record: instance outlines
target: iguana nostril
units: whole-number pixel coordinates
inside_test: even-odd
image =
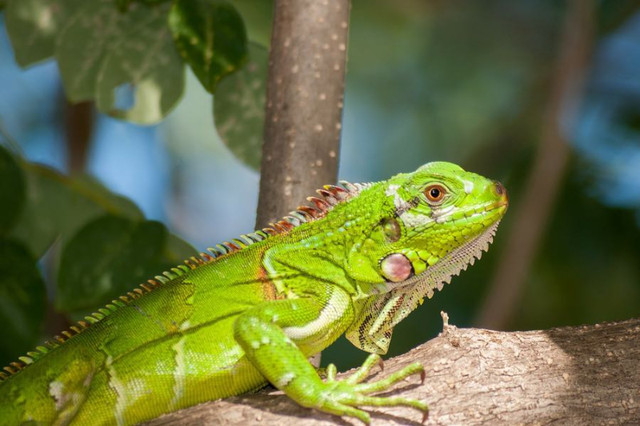
[[[504,200],[508,202],[508,195],[506,189],[501,183],[496,181],[495,183],[494,181],[494,190],[497,195],[502,197]]]

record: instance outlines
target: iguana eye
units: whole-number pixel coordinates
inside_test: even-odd
[[[427,187],[424,191],[424,193],[428,200],[433,203],[437,203],[441,201],[446,194],[446,189],[441,185],[435,184]]]

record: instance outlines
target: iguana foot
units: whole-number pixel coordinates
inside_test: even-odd
[[[338,415],[356,417],[366,424],[370,424],[370,415],[366,412],[354,407],[365,406],[374,406],[378,407],[391,406],[405,406],[415,408],[423,413],[422,423],[428,418],[429,409],[427,404],[417,400],[399,397],[382,397],[368,396],[372,393],[387,390],[396,383],[414,374],[420,374],[422,383],[425,377],[424,368],[420,363],[413,363],[383,379],[367,383],[361,383],[367,377],[374,366],[379,365],[383,370],[383,363],[381,357],[376,354],[371,354],[357,371],[341,382],[336,379],[337,370],[334,364],[330,364],[326,370],[326,378],[325,387],[317,400],[315,405],[318,409]]]

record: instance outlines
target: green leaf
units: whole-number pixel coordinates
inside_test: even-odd
[[[5,235],[13,226],[16,222],[23,208],[25,200],[25,181],[21,170],[11,153],[7,151],[4,147],[0,146],[0,207],[0,235]]]
[[[246,28],[248,39],[263,46],[269,46],[271,38],[273,10],[274,5],[272,1],[238,0],[233,0],[233,5],[238,11],[242,18]]]
[[[12,237],[20,241],[29,248],[32,254],[39,258],[59,235],[65,238],[72,235],[90,220],[106,213],[112,213],[135,219],[142,219],[142,214],[132,202],[125,198],[112,193],[94,179],[87,177],[70,178],[44,166],[24,162],[22,166],[25,173],[27,186],[26,201],[23,212],[11,233]]]
[[[121,13],[112,0],[93,0],[79,7],[59,36],[56,51],[56,55],[67,96],[73,102],[96,99],[99,110],[112,116],[143,124],[152,124],[166,116],[179,100],[184,89],[184,66],[172,43],[166,20],[170,5],[166,4],[150,7],[136,3],[130,4],[126,13]],[[132,92],[133,101],[124,105],[118,100],[115,92],[123,88]]]
[[[23,354],[37,343],[43,322],[46,308],[46,292],[44,283],[36,264],[36,260],[25,247],[14,241],[0,238],[0,325],[0,359],[3,365]]]
[[[624,23],[628,21],[640,8],[640,3],[636,0],[619,0],[615,2],[599,2],[596,14],[598,24],[599,36],[612,32],[619,28]]]
[[[119,41],[106,51],[98,77],[97,90],[97,106],[99,110],[114,117],[142,124],[152,124],[159,121],[169,113],[181,98],[184,88],[185,71],[182,59],[177,52],[166,23],[168,8],[165,6],[145,9],[144,22],[139,25],[133,26],[131,30],[119,37]],[[124,86],[133,93],[133,105],[117,106],[116,91]]]
[[[148,221],[137,221],[111,215],[107,215],[96,219],[85,226],[63,247],[58,278],[55,304],[56,308],[64,312],[71,312],[100,306],[112,299],[130,290],[168,267],[167,262],[163,255],[168,235],[166,228],[160,222]]]
[[[165,117],[178,102],[184,90],[184,62],[176,50],[167,23],[167,18],[171,5],[164,1],[149,0],[141,2],[110,0],[11,0],[7,12],[7,24],[18,62],[23,66],[50,57],[55,53],[67,97],[73,102],[96,100],[99,111],[140,124],[153,124]],[[123,102],[118,99],[120,92],[127,99]]]
[[[144,17],[146,9],[135,4],[128,13],[120,13],[112,0],[92,0],[83,4],[76,9],[59,35],[55,53],[67,97],[73,102],[92,100],[96,91],[98,75],[107,50],[111,48],[126,29],[134,28],[136,24],[144,24]]]
[[[123,13],[127,11],[130,5],[133,1],[134,0],[114,0],[114,3],[118,10]]]
[[[268,49],[253,43],[249,43],[249,60],[240,70],[221,81],[214,96],[214,119],[217,131],[220,137],[238,159],[254,169],[259,169],[260,164],[265,112],[266,84],[268,65]]]
[[[173,0],[114,0],[116,5],[121,12],[126,12],[131,4],[135,2],[147,5],[157,5],[163,3],[167,3]]]
[[[112,192],[93,176],[87,175],[78,175],[70,177],[65,175],[58,175],[62,177],[65,183],[74,193],[84,197],[100,207],[102,213],[110,213],[132,219],[143,219],[143,214],[133,201],[126,197]]]
[[[10,0],[5,11],[5,20],[8,34],[11,41],[17,63],[24,67],[51,57],[54,53],[57,36],[70,15],[84,0]]]
[[[241,17],[235,8],[227,2],[218,0],[175,0],[169,15],[169,25],[179,52],[192,69],[206,90],[213,93],[217,84],[221,78],[239,68],[246,58],[247,54],[247,40],[246,31]]]
[[[155,5],[172,1],[173,0],[134,0],[136,1],[143,4],[151,5]]]

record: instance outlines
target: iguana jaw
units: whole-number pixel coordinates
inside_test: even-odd
[[[445,283],[449,283],[452,277],[458,274],[481,257],[483,252],[487,250],[501,221],[498,219],[479,235],[450,252],[436,263],[423,272],[403,281],[393,283],[389,282],[379,288],[382,296],[374,300],[365,308],[372,314],[354,323],[346,333],[347,338],[358,347],[371,352],[383,354],[387,352],[393,328],[397,324],[419,305],[423,302],[425,295],[428,299],[433,296],[435,289],[441,290]]]
[[[389,290],[397,288],[411,289],[412,293],[416,294],[420,294],[420,299],[432,297],[435,289],[441,290],[445,284],[450,283],[452,277],[458,275],[461,271],[466,270],[469,265],[473,265],[475,261],[481,258],[483,252],[487,251],[499,226],[500,219],[487,228],[484,232],[460,246],[447,254],[435,264],[429,267],[423,272],[413,276],[403,281],[395,283],[387,283]]]

